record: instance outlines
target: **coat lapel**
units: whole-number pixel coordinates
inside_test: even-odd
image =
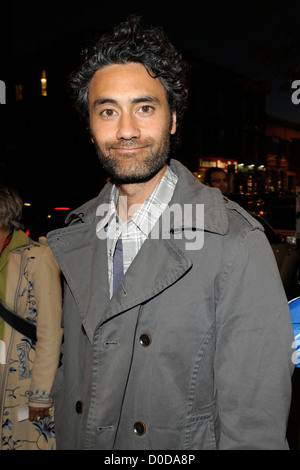
[[[48,235],[48,241],[59,264],[78,306],[84,327],[88,335],[92,339],[94,331],[98,324],[103,322],[114,316],[148,300],[175,282],[193,265],[190,260],[176,245],[171,239],[160,240],[147,239],[131,265],[114,295],[109,300],[109,290],[107,268],[107,256],[106,241],[97,239],[94,227],[84,225],[72,227],[59,231],[55,231]]]
[[[95,226],[84,223],[80,223],[64,229],[51,232],[47,237],[50,246],[61,268],[63,274],[71,291],[79,310],[83,325],[88,336],[92,339],[94,330],[99,321],[104,310],[109,301],[106,241],[97,239]]]
[[[191,261],[176,245],[171,239],[152,239],[148,238],[144,243],[141,249],[129,268],[118,288],[114,294],[107,308],[101,321],[105,321],[112,317],[137,305],[144,303],[177,281],[192,265]]]

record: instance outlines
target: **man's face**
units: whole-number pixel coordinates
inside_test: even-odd
[[[90,126],[93,139],[101,164],[115,180],[121,183],[135,183],[151,179],[165,164],[168,159],[170,135],[176,132],[176,113],[170,114],[164,87],[157,78],[152,78],[142,64],[134,63],[128,64],[117,64],[106,66],[97,71],[92,79],[89,94]]]
[[[226,174],[222,172],[212,172],[211,175],[210,182],[210,186],[219,188],[223,195],[226,194],[228,187],[228,183]]]

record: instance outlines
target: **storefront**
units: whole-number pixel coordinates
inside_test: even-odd
[[[198,165],[198,171],[193,173],[202,183],[204,182],[205,172],[210,168],[215,167],[223,169],[228,175],[229,192],[234,192],[235,176],[238,172],[238,161],[234,159],[230,159],[214,157],[200,157]]]
[[[210,157],[208,158],[199,158],[199,163],[198,172],[193,173],[202,183],[204,180],[205,172],[212,167],[217,167],[222,169],[228,174],[228,193],[255,193],[264,192],[265,184],[265,165],[239,163],[236,159],[214,158]]]
[[[257,163],[251,164],[239,162],[234,159],[229,159],[213,157],[201,157],[198,161],[198,170],[193,174],[202,182],[204,182],[205,173],[209,168],[214,167],[221,168],[228,174],[229,193],[256,193],[260,194],[276,192],[281,193],[294,193],[296,182],[296,172],[288,170],[288,162],[284,156],[279,159],[277,155],[267,155],[265,165]]]

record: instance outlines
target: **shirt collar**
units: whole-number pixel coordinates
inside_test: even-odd
[[[168,165],[162,178],[151,194],[139,209],[138,209],[130,220],[147,236],[148,236],[156,222],[172,198],[173,194],[178,178]]]
[[[170,201],[172,197],[178,178],[168,165],[162,178],[151,194],[132,216],[125,224],[133,224],[147,236],[163,211]],[[110,195],[109,203],[107,206],[107,213],[99,223],[97,226],[97,232],[110,225],[113,220],[116,222],[116,226],[122,226],[122,222],[117,213],[117,208],[119,193],[117,186],[113,184]]]

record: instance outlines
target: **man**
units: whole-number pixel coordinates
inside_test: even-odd
[[[63,364],[57,375],[54,389],[57,448],[62,449],[166,449],[286,449],[285,433],[290,402],[293,334],[287,303],[272,253],[260,225],[234,203],[225,202],[220,192],[199,183],[189,171],[175,160],[169,161],[169,145],[177,135],[186,99],[186,86],[183,62],[159,29],[141,29],[138,19],[132,18],[97,43],[71,82],[79,110],[86,118],[101,163],[112,178],[97,197],[72,213],[70,226],[50,233],[47,238],[66,280],[63,317],[64,337]]]
[[[220,168],[216,167],[212,167],[206,171],[205,176],[204,183],[211,187],[215,187],[219,189],[223,195],[227,195],[226,194],[228,190],[228,179],[225,171]]]

